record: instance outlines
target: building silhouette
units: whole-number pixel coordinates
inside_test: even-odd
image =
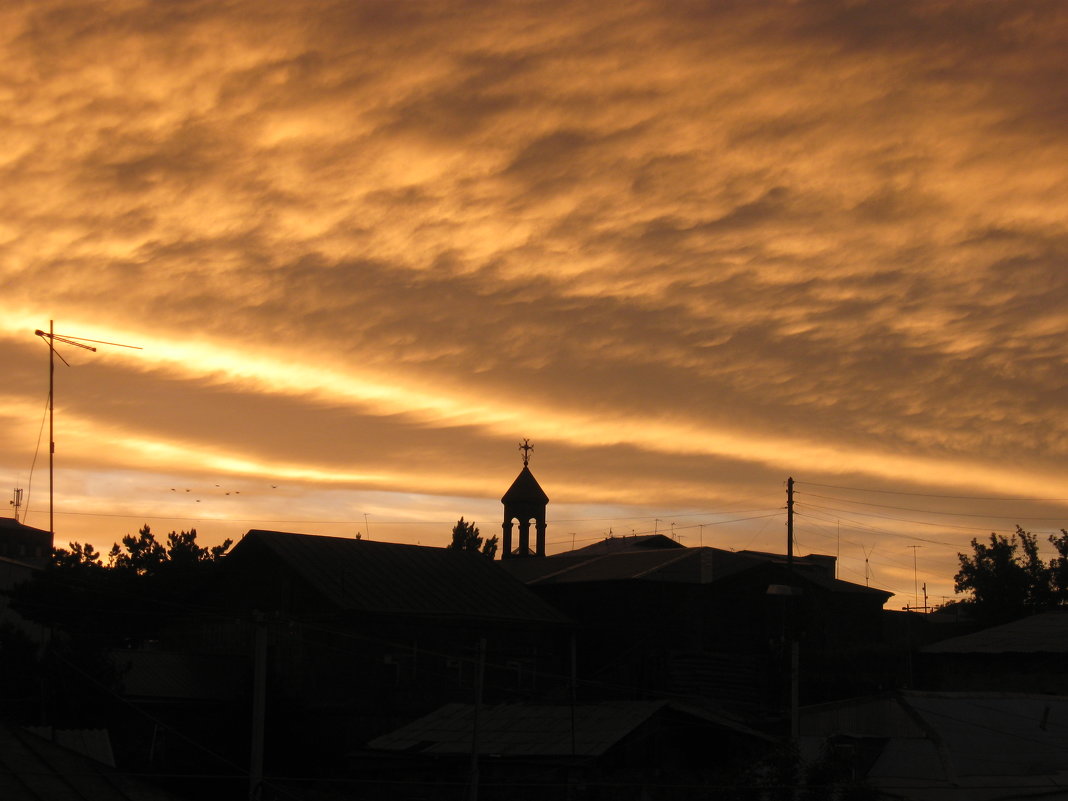
[[[502,560],[517,557],[545,557],[546,525],[546,509],[549,499],[529,469],[529,451],[533,449],[527,440],[519,447],[524,453],[522,470],[501,499],[504,508]],[[519,530],[518,545],[513,550],[513,522],[518,522]],[[535,527],[535,542],[533,550],[530,544],[530,524],[533,520]]]

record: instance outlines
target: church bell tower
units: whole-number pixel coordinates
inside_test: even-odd
[[[519,448],[523,455],[523,468],[501,500],[504,508],[502,559],[524,557],[545,557],[546,507],[549,500],[529,469],[529,457],[533,447],[525,438]],[[519,523],[519,537],[518,546],[513,550],[513,520]],[[535,526],[535,549],[530,548],[530,523],[533,519]]]

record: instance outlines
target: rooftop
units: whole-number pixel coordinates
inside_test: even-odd
[[[664,700],[615,701],[571,706],[561,705],[508,704],[481,708],[478,714],[480,753],[498,756],[544,757],[567,756],[596,757],[603,754],[662,710],[671,710],[692,716],[708,724],[726,727],[747,735],[762,738],[763,736],[726,718],[693,708],[680,706]],[[452,703],[395,731],[372,740],[368,745],[371,749],[448,756],[470,755],[471,749],[473,705]]]
[[[1005,624],[945,640],[922,648],[922,653],[981,653],[992,654],[1015,653],[1068,653],[1068,610],[1041,613]]]
[[[468,618],[565,624],[569,620],[486,557],[474,552],[422,546],[262,530],[250,530],[225,558],[227,563],[236,564],[256,554],[267,553],[282,561],[339,609],[379,614]]]
[[[510,560],[500,564],[504,569],[528,585],[538,585],[608,581],[645,581],[711,584],[736,574],[770,565],[785,569],[785,557],[754,552],[737,552],[709,547],[688,548],[674,544],[667,547],[635,547],[622,550],[584,548],[543,559]],[[827,556],[795,557],[794,570],[798,578],[831,592],[891,596],[889,592],[836,579],[826,561]],[[619,538],[626,541],[636,538]]]

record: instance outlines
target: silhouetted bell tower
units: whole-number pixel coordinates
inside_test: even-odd
[[[523,468],[501,500],[504,507],[503,538],[502,559],[517,557],[545,557],[546,507],[549,500],[529,469],[529,454],[533,448],[525,438],[519,448],[523,453]],[[519,546],[513,550],[512,541],[513,519],[519,522]],[[531,519],[535,522],[536,535],[535,550],[531,549],[529,539]]]

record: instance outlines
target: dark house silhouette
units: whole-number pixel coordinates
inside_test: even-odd
[[[1068,610],[1053,610],[960,636],[950,638],[921,648],[918,655],[918,682],[924,689],[954,691],[992,691],[1045,693],[1068,695]]]
[[[53,538],[50,532],[25,525],[12,518],[0,518],[0,556],[36,567],[44,567],[51,561]]]
[[[835,558],[819,555],[794,558],[792,567],[784,556],[755,552],[683,547],[664,536],[611,538],[579,550],[539,559],[501,561],[501,567],[579,624],[579,673],[588,682],[585,691],[603,697],[654,697],[665,695],[713,699],[750,712],[782,708],[784,647],[792,626],[797,630],[804,659],[813,665],[842,657],[847,665],[852,651],[877,644],[881,635],[881,609],[891,593],[839,580],[834,575]],[[850,682],[823,669],[809,674],[807,689],[810,698],[823,700],[826,691],[842,692]]]
[[[288,716],[297,741],[286,746],[292,753],[312,747],[320,754],[335,754],[450,701],[471,700],[481,655],[486,703],[523,700],[550,689],[550,681],[565,681],[567,645],[572,627],[569,619],[481,554],[456,550],[331,537],[257,530],[249,531],[225,559],[224,577],[229,607],[243,615],[266,614],[270,631],[269,680],[276,715]]]

